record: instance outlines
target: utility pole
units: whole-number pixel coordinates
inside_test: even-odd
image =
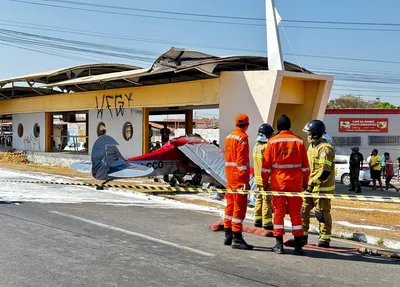
[[[357,98],[357,107],[360,108],[360,102],[362,98],[362,95],[358,95]]]
[[[265,0],[266,16],[266,24],[267,36],[266,34],[267,42],[268,68],[270,70],[279,70],[284,71],[284,65],[283,61],[282,54],[280,39],[278,27],[279,22],[277,20],[277,12],[275,8],[274,0]]]

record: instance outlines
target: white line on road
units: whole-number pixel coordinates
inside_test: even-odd
[[[94,221],[79,217],[64,213],[55,211],[51,211],[49,212],[53,213],[66,217],[79,220],[87,223],[95,225],[112,230],[121,232],[126,234],[135,236],[151,241],[157,242],[162,244],[167,245],[184,250],[185,250],[206,256],[214,256],[214,254],[202,251],[171,242],[159,239],[142,234],[134,232],[124,229],[109,225]]]

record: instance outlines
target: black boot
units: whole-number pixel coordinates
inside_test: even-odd
[[[356,192],[357,193],[361,193],[361,186],[358,186]]]
[[[304,255],[304,252],[302,248],[303,244],[302,245],[303,237],[301,236],[295,236],[294,239],[294,255]]]
[[[254,226],[259,228],[262,227],[262,221],[261,220],[257,220],[254,222]]]
[[[273,228],[273,225],[265,225],[262,227],[266,230],[271,230],[272,232]]]
[[[283,240],[283,236],[278,236],[274,237],[276,238],[276,244],[272,249],[272,251],[276,252],[278,254],[284,254]]]
[[[304,246],[308,244],[308,236],[306,235],[301,237],[302,246]]]
[[[325,248],[329,248],[330,246],[330,242],[325,241],[321,240],[319,240],[317,246],[320,247]]]
[[[350,186],[352,187],[347,191],[356,191],[355,187],[354,186]]]
[[[253,249],[253,246],[246,243],[244,239],[243,240],[242,232],[233,232],[233,235],[232,248],[236,249],[240,249],[249,250]]]
[[[232,243],[232,229],[230,228],[224,228],[225,234],[224,245],[231,245]]]

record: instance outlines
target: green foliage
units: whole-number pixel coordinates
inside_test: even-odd
[[[377,103],[375,107],[381,109],[394,109],[398,108],[394,105],[388,102],[381,102]]]
[[[349,108],[372,109],[377,108],[382,109],[391,109],[398,108],[394,105],[387,102],[381,102],[374,100],[364,100],[361,95],[359,96],[357,95],[347,94],[332,100],[328,102],[327,107],[328,108],[338,108],[336,109],[345,108]]]

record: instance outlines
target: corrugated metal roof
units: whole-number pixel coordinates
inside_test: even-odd
[[[48,89],[58,88],[63,91],[68,92],[75,92],[91,90],[102,90],[129,87],[141,85],[149,85],[189,81],[218,77],[220,72],[231,71],[268,70],[268,62],[267,57],[259,56],[229,56],[219,57],[200,52],[171,47],[169,50],[158,57],[150,68],[139,68],[139,67],[120,64],[103,64],[83,65],[23,76],[0,80],[0,87],[12,82],[21,81],[40,83],[36,87]],[[309,74],[313,73],[299,66],[288,62],[284,62],[286,71],[299,72]],[[32,96],[32,88],[29,94],[25,96]]]
[[[90,70],[91,74],[110,73],[110,72],[140,69],[140,67],[130,65],[114,63],[101,63],[99,64],[89,64],[81,65],[58,69],[36,73],[20,76],[18,76],[0,80],[0,87],[13,82],[26,81],[34,82],[39,83],[47,83],[52,82],[52,78],[57,76],[64,75],[66,79],[73,78],[77,77],[86,71],[88,72]]]

